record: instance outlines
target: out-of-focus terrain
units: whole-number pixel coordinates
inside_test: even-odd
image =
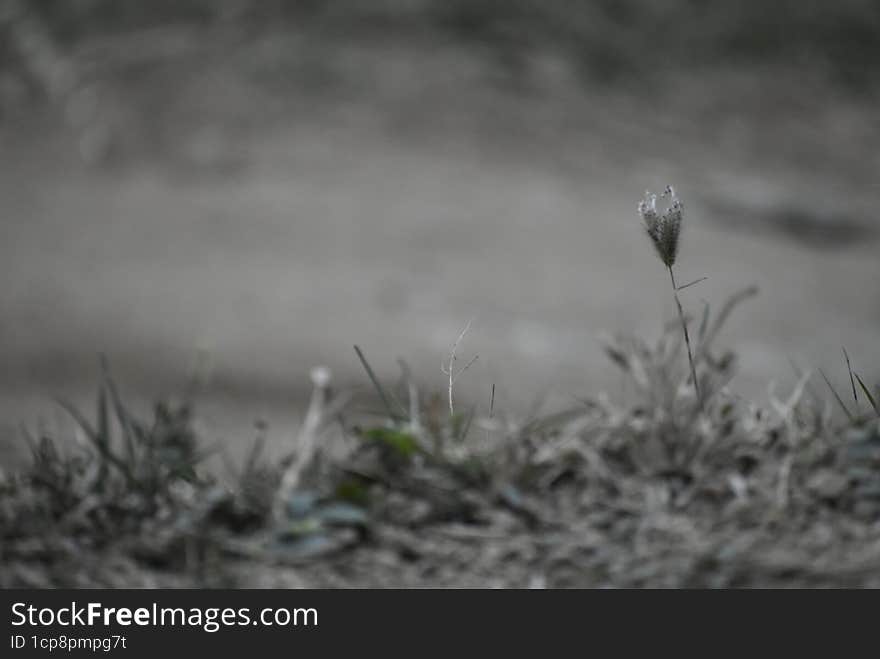
[[[404,357],[427,386],[443,390],[442,360],[466,321],[474,319],[461,354],[481,356],[459,383],[460,395],[484,406],[497,382],[497,405],[515,409],[545,395],[564,401],[622,387],[596,341],[601,332],[634,331],[652,337],[674,315],[665,274],[643,235],[634,209],[643,192],[673,183],[687,206],[679,277],[709,279],[681,294],[694,316],[744,285],[757,284],[762,294],[736,314],[723,340],[741,357],[734,390],[759,399],[772,381],[794,378],[790,362],[840,373],[840,346],[845,345],[865,376],[877,381],[880,338],[880,122],[870,49],[849,32],[839,37],[857,54],[851,59],[821,54],[775,53],[773,37],[786,34],[784,22],[768,32],[748,59],[713,52],[684,25],[677,60],[664,60],[677,24],[658,24],[657,33],[606,29],[572,22],[570,32],[540,32],[544,19],[493,22],[477,15],[451,31],[388,9],[344,20],[327,11],[318,19],[257,20],[248,14],[146,23],[120,21],[126,29],[89,31],[75,41],[20,7],[6,15],[4,56],[2,124],[0,128],[0,405],[3,446],[12,446],[18,421],[54,424],[50,394],[80,399],[91,391],[102,352],[127,390],[145,399],[182,390],[194,370],[204,375],[202,410],[212,436],[250,438],[253,420],[266,418],[281,438],[307,393],[309,367],[329,365],[341,386],[366,382],[351,346],[359,343],[382,376],[396,374],[395,358]],[[577,42],[587,53],[572,57]]]

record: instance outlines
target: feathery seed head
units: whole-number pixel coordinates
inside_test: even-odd
[[[657,208],[657,195],[648,192],[637,207],[647,233],[663,263],[669,268],[673,265],[677,256],[679,239],[683,214],[683,206],[670,185],[660,197],[670,199],[667,208],[661,212]]]

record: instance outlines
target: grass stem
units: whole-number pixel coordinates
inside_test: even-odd
[[[679,297],[673,270],[671,264],[668,269],[670,275],[674,298],[676,303],[678,313],[682,328],[685,341],[689,364],[697,401],[698,408],[702,410],[702,402],[692,349],[687,324]]]

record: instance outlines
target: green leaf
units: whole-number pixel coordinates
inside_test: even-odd
[[[335,495],[338,499],[352,503],[363,505],[368,503],[369,497],[367,489],[363,483],[355,479],[351,478],[343,481],[336,487]]]
[[[403,456],[408,458],[419,451],[419,446],[415,437],[409,433],[387,428],[375,428],[365,431],[363,434],[364,438],[373,441],[383,444],[393,449]]]

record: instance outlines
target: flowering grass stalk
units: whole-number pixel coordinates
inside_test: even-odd
[[[683,205],[669,185],[661,196],[669,199],[668,208],[661,213],[657,208],[657,196],[649,192],[639,204],[638,209],[645,228],[660,258],[669,272],[674,297],[684,337],[690,369],[698,406],[702,408],[702,402],[693,353],[686,321],[681,303],[677,292],[690,284],[679,288],[676,283],[673,267],[677,256],[683,213]]]

